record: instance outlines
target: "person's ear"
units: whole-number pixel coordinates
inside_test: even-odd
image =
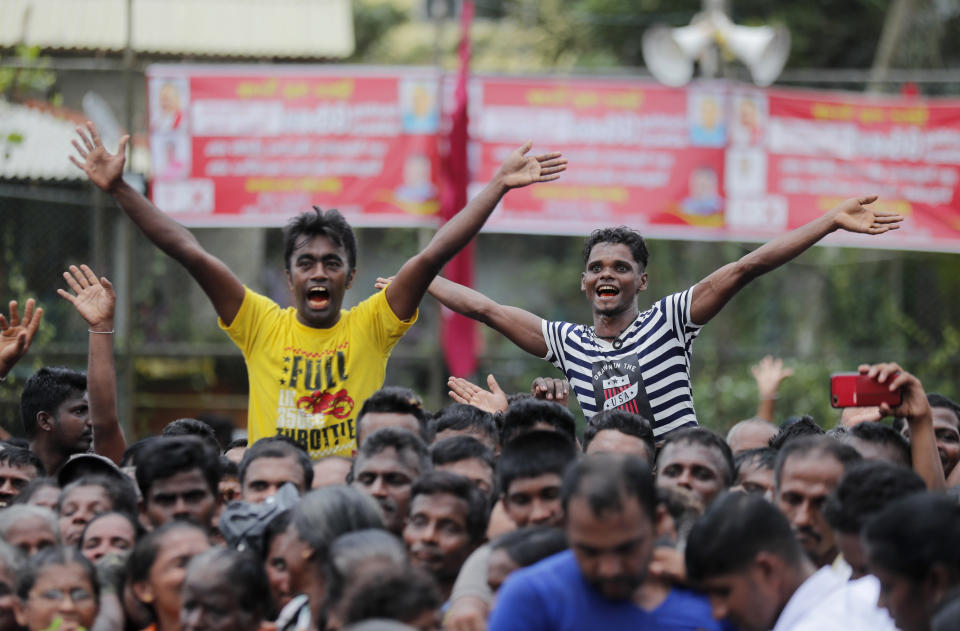
[[[36,414],[36,426],[42,431],[47,432],[51,432],[54,430],[55,420],[53,416],[47,412],[41,411]]]
[[[637,293],[647,290],[648,280],[648,275],[644,270],[640,275],[638,286]]]
[[[780,578],[780,570],[783,564],[780,558],[765,551],[759,551],[755,557],[752,566],[751,571],[755,576],[759,584],[768,585],[775,588],[779,588]]]
[[[356,268],[351,269],[347,277],[347,281],[344,289],[350,289],[354,280],[356,273]]]
[[[12,605],[14,616],[19,627],[27,628],[28,622],[25,609],[22,602],[19,597],[15,597]]]
[[[952,584],[950,573],[944,565],[940,563],[935,563],[930,569],[925,581],[925,586],[931,597],[930,602],[940,602],[948,591],[950,591]]]
[[[155,596],[152,588],[147,581],[137,582],[131,583],[131,588],[135,597],[141,602],[150,605],[154,600]]]
[[[288,288],[292,293],[293,290],[293,284],[291,274],[289,269],[288,267],[285,271],[285,277],[287,282]]]
[[[582,292],[586,291],[585,284],[585,272],[581,272],[580,283],[580,291]]]

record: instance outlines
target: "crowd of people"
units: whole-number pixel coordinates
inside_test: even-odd
[[[316,209],[294,218],[285,231],[284,261],[294,306],[285,309],[246,287],[188,232],[122,181],[125,138],[117,154],[107,152],[90,124],[78,130],[74,160],[157,246],[184,265],[208,295],[225,331],[244,353],[250,380],[247,438],[230,441],[200,419],[173,419],[160,434],[127,444],[117,413],[113,343],[115,298],[112,284],[85,265],[69,267],[59,293],[89,325],[88,371],[44,366],[19,391],[23,436],[0,441],[0,631],[135,630],[446,629],[452,631],[555,629],[940,631],[960,628],[960,405],[944,395],[926,393],[919,379],[894,363],[861,365],[859,374],[900,399],[867,408],[845,408],[837,420],[797,416],[775,423],[776,392],[791,370],[767,357],[754,368],[759,397],[757,415],[734,425],[725,437],[698,424],[690,382],[691,345],[703,326],[749,281],[789,261],[835,229],[879,235],[897,227],[900,215],[871,210],[872,197],[853,199],[640,312],[649,255],[641,235],[627,228],[598,229],[585,243],[581,285],[593,313],[593,325],[551,322],[438,277],[443,265],[473,238],[508,190],[558,179],[568,165],[558,153],[529,156],[530,143],[511,153],[489,185],[393,276],[383,276],[372,296],[349,311],[340,307],[357,269],[356,241],[340,213]],[[391,348],[416,321],[418,305],[428,292],[447,307],[488,324],[525,350],[553,363],[564,376],[537,378],[528,393],[507,394],[490,375],[486,388],[459,377],[449,378],[451,405],[431,412],[412,390],[382,384]],[[30,300],[0,316],[0,381],[28,351],[43,314]],[[568,399],[575,399],[585,418],[581,433]]]

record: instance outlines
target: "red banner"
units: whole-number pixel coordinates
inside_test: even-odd
[[[469,88],[472,187],[484,184],[509,151],[532,138],[535,151],[563,150],[571,165],[559,182],[510,192],[488,224],[489,231],[583,234],[599,226],[626,224],[653,238],[762,240],[807,222],[845,198],[877,193],[879,206],[908,216],[901,229],[881,239],[861,239],[845,233],[831,235],[828,242],[888,248],[960,251],[960,100],[925,100],[909,97],[869,97],[858,94],[756,88],[720,82],[700,82],[679,90],[629,79],[474,78]],[[279,70],[260,68],[157,66],[149,69],[153,196],[158,205],[189,225],[277,225],[313,204],[339,207],[356,226],[437,225],[437,138],[440,127],[436,76],[425,70],[352,68]]]
[[[314,205],[338,208],[354,226],[435,225],[439,206],[437,190],[438,75],[430,70],[294,69],[248,67],[154,66],[148,72],[153,201],[186,225],[277,225]]]

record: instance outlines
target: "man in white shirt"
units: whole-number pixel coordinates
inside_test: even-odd
[[[874,586],[860,581],[846,583],[828,566],[818,570],[796,538],[786,517],[761,496],[729,493],[715,500],[691,531],[686,548],[687,578],[710,597],[714,618],[728,620],[742,631],[859,631],[892,631],[895,627],[882,610],[877,608],[877,594]]]

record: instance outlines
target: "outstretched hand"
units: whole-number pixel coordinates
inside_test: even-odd
[[[72,143],[82,161],[71,155],[70,160],[78,167],[83,170],[94,184],[106,192],[111,192],[121,180],[125,161],[125,150],[130,135],[124,135],[120,140],[119,147],[116,154],[109,154],[103,146],[99,133],[93,123],[88,121],[85,130],[82,126],[76,128],[80,141],[74,139]]]
[[[784,367],[782,359],[767,355],[760,360],[757,364],[751,367],[751,372],[757,384],[761,398],[776,398],[781,382],[785,379],[793,376],[794,372],[792,368]]]
[[[502,164],[497,174],[498,179],[508,188],[517,188],[540,182],[547,182],[559,179],[561,173],[566,170],[567,161],[560,152],[554,152],[531,156],[526,155],[532,147],[532,141],[527,141],[523,146],[513,151]]]
[[[43,313],[42,308],[35,308],[35,299],[27,299],[22,320],[20,316],[17,301],[10,301],[9,306],[10,313],[9,319],[0,312],[0,378],[5,377],[16,363],[25,355],[38,329]]]
[[[492,414],[505,411],[508,406],[507,395],[499,386],[493,375],[489,374],[487,378],[487,382],[490,389],[489,392],[465,379],[457,377],[448,378],[449,396],[456,402],[473,406]]]
[[[923,387],[919,379],[913,375],[903,370],[898,364],[892,362],[872,365],[863,364],[858,367],[859,374],[866,375],[880,384],[887,385],[889,391],[893,392],[900,388],[901,394],[901,402],[899,406],[893,407],[884,402],[879,407],[879,413],[883,416],[905,417],[909,423],[914,420],[929,417],[932,424],[932,412]]]
[[[87,265],[72,266],[62,275],[76,296],[62,289],[58,289],[57,293],[72,304],[89,325],[91,330],[98,330],[109,331],[113,329],[113,323],[116,298],[112,285],[108,279],[104,277],[99,279]]]
[[[393,282],[395,275],[386,278],[382,277],[377,277],[376,281],[374,286],[377,291],[384,290],[389,284]]]
[[[542,399],[558,403],[567,408],[569,397],[569,383],[566,379],[550,377],[538,377],[532,382],[531,389],[531,395],[538,399]]]
[[[836,226],[849,232],[864,233],[874,235],[897,229],[904,218],[899,213],[875,210],[867,207],[879,198],[875,195],[848,199],[834,209]]]

